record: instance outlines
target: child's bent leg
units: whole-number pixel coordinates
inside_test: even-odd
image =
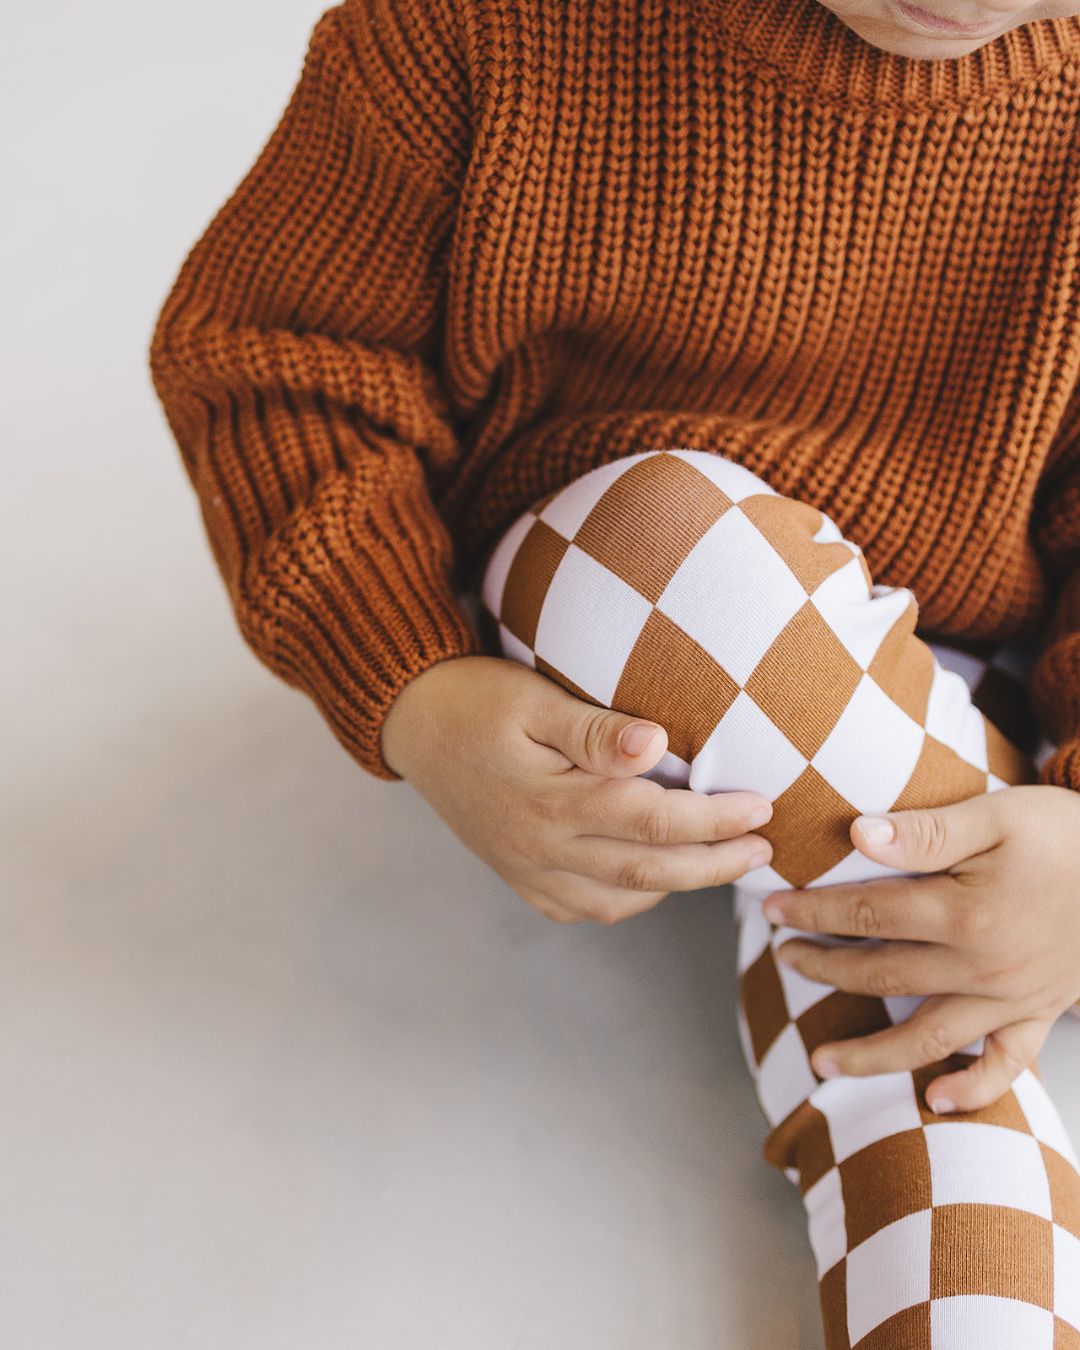
[[[704,451],[667,450],[630,455],[594,470],[537,503],[508,529],[489,556],[482,585],[485,630],[494,651],[533,666],[585,699],[659,722],[669,731],[669,752],[646,776],[676,787],[759,790],[774,802],[773,820],[761,831],[773,844],[773,861],[738,884],[740,1029],[761,1104],[771,1127],[765,1156],[800,1187],[809,1218],[829,1350],[1062,1350],[1080,1346],[1080,1176],[1067,1134],[1037,1075],[1026,1070],[1005,1097],[988,1109],[940,1119],[927,1110],[922,1091],[941,1065],[910,1073],[820,1081],[809,1065],[815,1045],[881,1028],[908,1015],[919,999],[883,1000],[851,995],[806,980],[774,961],[775,950],[794,930],[772,930],[760,908],[765,894],[786,887],[855,882],[892,873],[854,851],[847,831],[856,814],[943,804],[1031,779],[1031,762],[973,705],[968,687],[915,633],[917,610],[909,592],[874,586],[860,552],[818,510],[777,494],[748,470]]]

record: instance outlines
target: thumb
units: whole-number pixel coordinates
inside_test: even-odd
[[[549,741],[576,765],[590,772],[605,776],[631,776],[650,770],[667,750],[667,732],[659,724],[613,710],[596,706],[570,695],[557,714]]]
[[[851,838],[857,849],[867,857],[899,870],[923,873],[945,870],[1000,843],[1004,836],[992,794],[981,794],[959,802],[941,807],[893,812],[880,816],[859,816],[851,825]]]

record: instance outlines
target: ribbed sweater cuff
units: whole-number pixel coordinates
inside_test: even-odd
[[[336,480],[320,494],[317,513],[306,512],[293,529],[285,529],[247,566],[241,592],[233,597],[241,632],[265,663],[281,678],[311,696],[339,742],[365,770],[384,781],[402,780],[383,758],[380,741],[382,725],[394,699],[409,681],[440,660],[484,652],[476,626],[457,598],[450,582],[451,546],[445,526],[432,505],[414,465],[386,498],[360,498],[348,480]]]

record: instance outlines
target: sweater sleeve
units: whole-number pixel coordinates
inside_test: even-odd
[[[1031,690],[1040,721],[1056,749],[1043,764],[1039,775],[1043,782],[1080,791],[1080,389],[1069,406],[1065,430],[1069,433],[1061,442],[1065,447],[1043,475],[1033,527],[1033,539],[1053,582],[1054,604],[1032,677]]]
[[[244,640],[274,674],[310,696],[345,750],[377,779],[400,780],[382,757],[380,731],[392,701],[408,681],[437,661],[482,651],[475,625],[454,596],[452,544],[432,491],[461,456],[449,404],[437,375],[448,250],[469,142],[467,79],[443,0],[344,0],[316,23],[296,86],[267,144],[186,258],[158,317],[150,349],[151,375],[199,502],[207,536]]]

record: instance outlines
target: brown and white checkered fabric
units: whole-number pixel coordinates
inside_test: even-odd
[[[921,1090],[941,1066],[911,1073],[819,1080],[808,1058],[817,1045],[884,1027],[909,1015],[920,1000],[856,997],[808,980],[776,962],[775,951],[795,930],[771,928],[760,906],[771,891],[896,875],[852,850],[848,830],[856,814],[944,804],[1032,779],[1047,745],[1039,740],[1025,695],[1030,658],[1020,651],[931,643],[916,632],[918,611],[910,591],[875,585],[861,552],[816,508],[778,494],[748,469],[712,453],[675,448],[629,455],[592,470],[531,506],[494,544],[484,567],[479,622],[490,651],[532,666],[587,701],[659,722],[669,733],[668,753],[645,777],[703,791],[753,789],[773,800],[772,861],[738,883],[740,1034],[770,1131],[765,1156],[799,1186],[807,1208],[829,1350],[1080,1350],[1080,1175],[1071,1142],[1036,1072],[1024,1071],[1006,1096],[989,1109],[941,1119],[926,1110]]]

